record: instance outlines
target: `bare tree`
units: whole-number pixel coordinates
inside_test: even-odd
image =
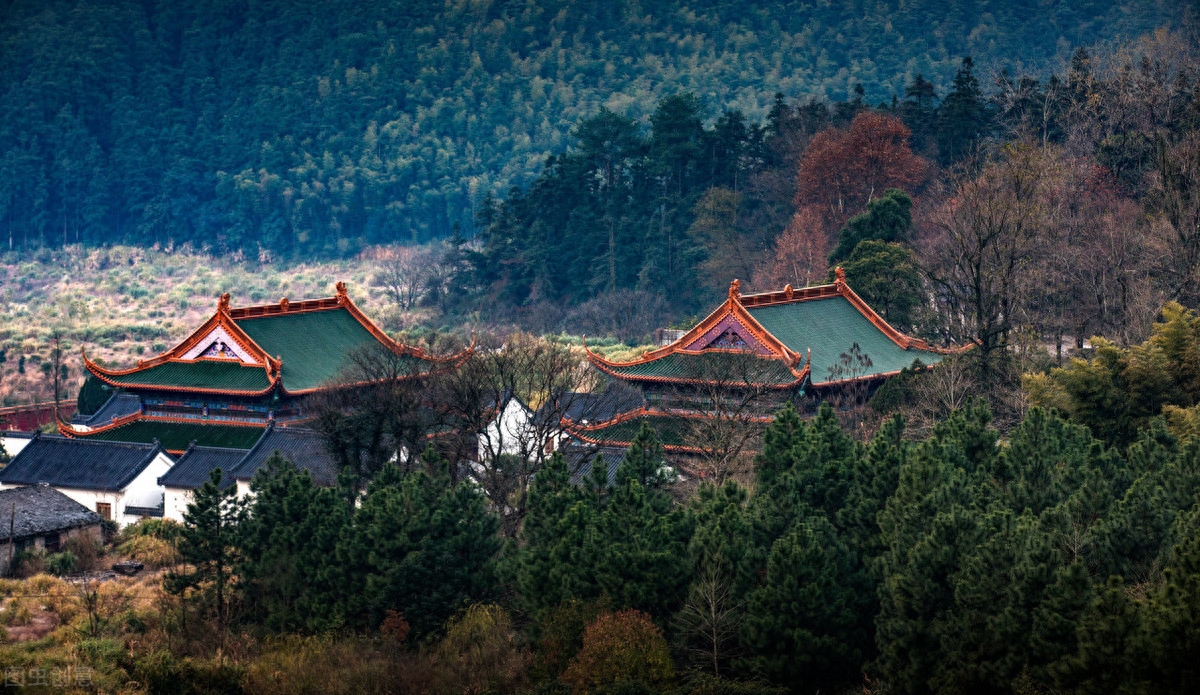
[[[829,367],[826,381],[830,384],[824,391],[823,396],[834,408],[844,429],[860,439],[866,439],[868,434],[866,430],[867,414],[865,406],[875,384],[865,377],[872,372],[873,362],[856,341],[846,352],[841,353],[836,361]]]
[[[392,461],[406,473],[414,468],[422,451],[450,428],[450,416],[436,403],[437,383],[453,365],[431,362],[412,352],[392,350],[382,344],[373,344],[347,355],[346,365],[334,382],[315,396],[307,406],[318,414],[317,425],[325,436],[327,446],[342,468],[351,468],[363,483]]]
[[[953,411],[963,409],[970,398],[979,394],[979,388],[976,378],[976,369],[970,363],[972,356],[964,355],[947,358],[935,366],[923,369],[911,382],[909,403],[903,410],[908,423],[906,434],[915,437],[925,437],[935,424],[945,420]]]
[[[525,513],[529,484],[551,455],[565,414],[589,398],[581,392],[594,391],[599,385],[599,377],[571,347],[519,332],[502,337],[483,336],[470,360],[437,380],[438,400],[456,431],[462,434],[452,455],[459,461],[469,461],[480,486],[502,516],[504,533],[514,535]]]
[[[664,323],[667,315],[667,303],[662,295],[640,290],[619,289],[597,295],[574,309],[566,319],[572,331],[589,335],[608,335],[624,341],[635,341],[643,339]]]
[[[384,294],[400,309],[406,311],[416,307],[428,283],[430,271],[433,266],[435,253],[432,249],[421,247],[400,247],[381,253],[379,259],[379,270],[373,278],[373,284],[383,290]]]
[[[1051,182],[1043,149],[1019,144],[1006,147],[998,156],[981,166],[963,168],[950,183],[946,202],[928,217],[919,243],[925,272],[936,286],[944,327],[958,324],[957,337],[977,341],[982,381],[986,383],[997,369],[996,360],[1004,355],[1020,308],[1029,295],[1029,285],[1045,281],[1030,272],[1049,232],[1053,217],[1046,192]]]
[[[676,617],[675,627],[684,638],[684,650],[689,660],[719,679],[731,659],[738,655],[738,637],[744,617],[744,597],[735,596],[732,586],[732,574],[723,563],[708,563],[691,585],[687,598]]]
[[[1174,144],[1160,143],[1156,156],[1156,171],[1153,177],[1148,206],[1155,215],[1168,245],[1165,267],[1161,280],[1169,297],[1191,306],[1200,303],[1200,133],[1190,132]]]
[[[676,387],[664,407],[688,412],[681,413],[688,442],[700,450],[696,463],[702,476],[718,485],[733,477],[741,476],[749,471],[753,454],[758,448],[764,429],[771,416],[786,401],[787,391],[773,388],[793,377],[786,364],[777,359],[760,357],[751,351],[708,352],[688,359],[683,383]]]

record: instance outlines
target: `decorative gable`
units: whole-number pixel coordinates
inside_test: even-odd
[[[186,351],[180,358],[186,360],[191,360],[204,358],[236,360],[246,364],[256,364],[256,360],[244,351],[222,326],[218,325],[211,330],[207,335],[195,343],[194,347]]]
[[[762,343],[757,337],[730,312],[683,347],[686,351],[697,351],[711,349],[749,351],[761,356],[770,356],[776,353]]]

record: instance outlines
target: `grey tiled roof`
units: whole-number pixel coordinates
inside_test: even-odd
[[[107,424],[115,418],[132,414],[141,411],[141,401],[137,395],[125,393],[114,393],[103,406],[92,415],[77,415],[72,418],[73,423],[94,427]]]
[[[4,490],[0,490],[0,541],[8,541],[12,527],[12,537],[16,540],[100,523],[102,519],[96,512],[90,510],[49,486],[38,485]]]
[[[264,434],[250,451],[246,454],[232,476],[237,480],[250,480],[276,450],[298,469],[309,471],[315,483],[322,486],[332,486],[336,484],[339,467],[326,448],[322,434],[314,430],[291,427],[277,427],[273,425],[268,427]]]
[[[7,484],[30,485],[45,483],[52,486],[86,490],[118,491],[124,488],[145,469],[163,449],[157,443],[147,444],[76,439],[50,435],[37,435],[0,472],[0,481]]]
[[[222,488],[234,484],[233,474],[249,451],[245,449],[197,446],[193,445],[181,456],[170,470],[158,479],[159,484],[168,487],[187,489],[196,489],[208,481],[211,471],[218,468],[223,471]]]
[[[645,403],[644,397],[640,391],[622,384],[612,383],[604,390],[596,393],[576,392],[566,393],[559,397],[557,407],[561,416],[574,422],[582,423],[607,421],[620,414],[642,407]],[[554,405],[547,403],[535,415],[538,419],[553,416],[555,409]]]
[[[588,481],[591,473],[592,464],[598,453],[608,468],[608,482],[609,486],[615,485],[616,472],[625,455],[625,449],[606,447],[571,446],[565,448],[562,452],[571,474],[570,480],[572,484],[580,485]]]

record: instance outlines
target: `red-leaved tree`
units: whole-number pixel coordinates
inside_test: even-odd
[[[856,116],[846,130],[831,128],[816,134],[800,162],[794,203],[798,211],[812,206],[821,213],[827,233],[831,236],[851,216],[865,210],[867,202],[880,195],[888,188],[898,188],[913,193],[926,181],[930,171],[930,163],[912,152],[909,143],[911,132],[899,119],[872,111],[863,111]]]

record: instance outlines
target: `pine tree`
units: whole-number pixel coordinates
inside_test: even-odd
[[[643,421],[625,454],[616,472],[615,480],[616,486],[621,486],[631,480],[648,489],[658,491],[675,480],[675,474],[665,460],[663,447],[657,433],[652,426]]]
[[[912,198],[901,189],[889,188],[880,196],[867,202],[867,210],[849,219],[839,233],[837,245],[830,254],[829,261],[831,265],[850,259],[857,246],[864,241],[897,242],[906,242],[910,236],[912,225],[911,209],[912,205]]]
[[[366,553],[366,579],[364,597],[371,625],[378,625],[388,610],[400,611],[409,622],[415,639],[439,629],[456,611],[488,597],[495,588],[495,564],[501,545],[497,532],[500,524],[495,514],[487,509],[484,496],[469,482],[452,485],[446,462],[430,450],[421,456],[425,467],[402,476],[393,469],[372,483],[355,517],[356,549]]]
[[[561,453],[555,453],[542,470],[537,473],[530,487],[528,509],[520,534],[521,543],[514,565],[515,584],[527,610],[537,616],[571,596],[568,587],[574,588],[579,585],[564,576],[581,570],[575,558],[578,553],[591,518],[591,506],[586,503],[583,489],[570,483],[570,471]],[[596,463],[602,460],[598,457],[593,463],[593,470],[607,468]],[[603,483],[607,487],[607,474]]]
[[[689,579],[685,548],[692,529],[691,515],[685,509],[672,510],[670,499],[663,492],[642,486],[634,477],[629,477],[614,489],[605,507],[595,518],[594,525],[585,536],[584,558],[595,561],[590,572],[600,593],[609,596],[616,608],[636,608],[661,619],[668,617],[679,606]]]
[[[240,583],[251,611],[266,626],[274,631],[321,630],[336,626],[346,619],[336,610],[343,596],[362,589],[344,581],[337,557],[338,547],[352,520],[350,507],[343,503],[337,489],[316,487],[307,471],[299,471],[278,452],[274,452],[250,484],[254,495],[243,531],[244,561],[239,569]]]
[[[185,598],[197,598],[215,620],[219,634],[223,637],[228,624],[232,585],[231,580],[240,557],[240,525],[245,517],[244,508],[237,498],[237,487],[230,481],[225,481],[221,469],[213,469],[210,479],[194,492],[193,499],[183,516],[183,527],[178,546],[181,559],[190,568],[168,574],[163,585],[167,591]]]
[[[747,613],[741,638],[752,655],[745,658],[744,666],[790,688],[794,692],[810,693],[832,691],[861,679],[860,670],[869,637],[858,630],[860,606],[870,589],[857,569],[853,553],[838,539],[832,526],[822,517],[814,516],[800,523],[773,545],[768,559],[764,584],[749,595]]]
[[[943,163],[948,165],[958,161],[971,152],[976,143],[986,131],[988,116],[979,83],[973,72],[973,60],[966,56],[954,78],[953,86],[939,108],[937,137],[940,157]]]

